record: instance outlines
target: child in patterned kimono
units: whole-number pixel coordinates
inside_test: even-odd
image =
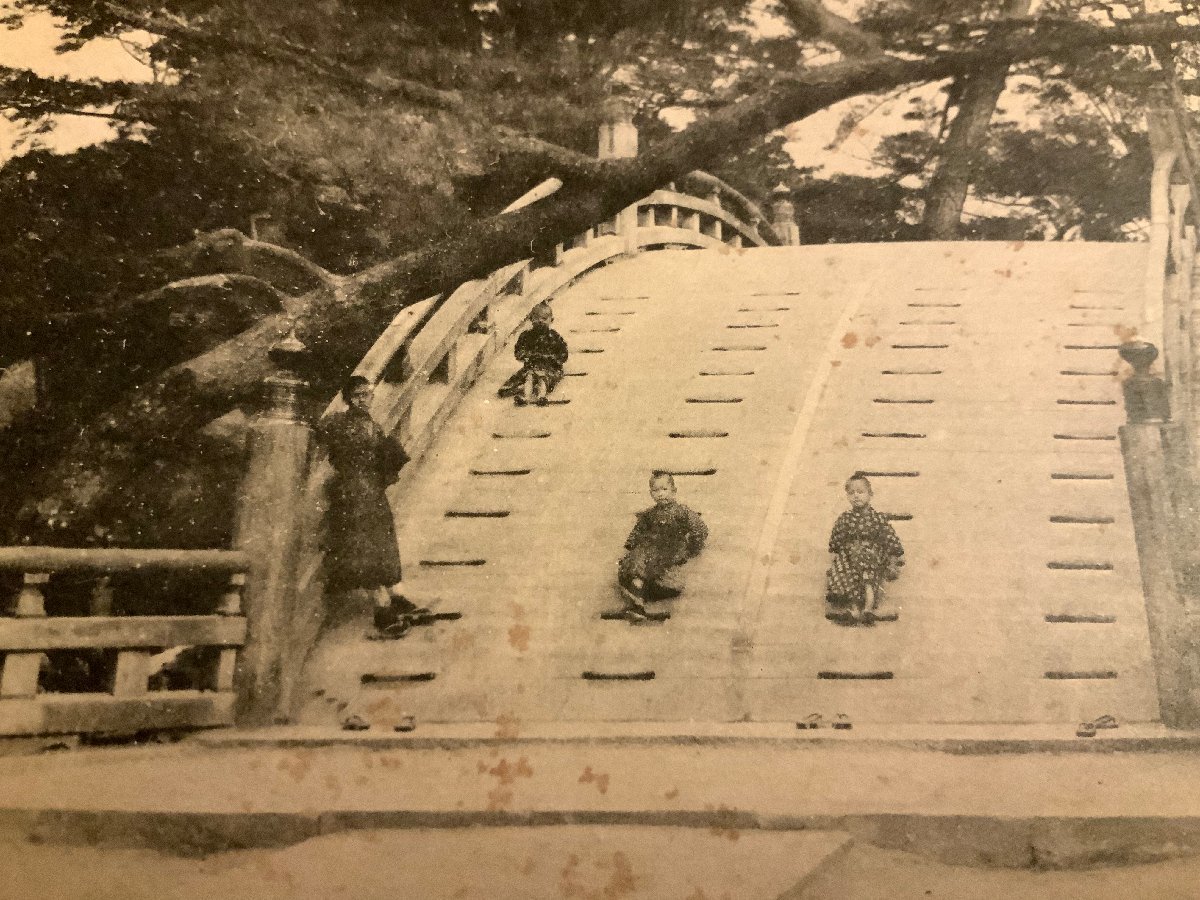
[[[618,581],[626,602],[625,618],[632,622],[640,622],[650,618],[665,619],[669,614],[652,615],[647,613],[644,602],[671,599],[679,596],[684,588],[678,567],[701,553],[708,535],[708,529],[698,513],[677,501],[674,479],[669,473],[655,471],[650,480],[650,492],[655,505],[638,513],[636,523],[625,544],[626,552],[618,564]]]
[[[832,530],[829,545],[832,561],[828,571],[827,600],[831,604],[847,608],[853,622],[872,625],[879,600],[880,585],[883,580],[896,580],[899,566],[903,565],[903,548],[895,531],[888,521],[870,506],[873,494],[868,477],[856,471],[844,484],[851,509],[839,515]]]
[[[500,396],[513,396],[516,404],[522,406],[531,402],[542,406],[548,403],[548,394],[553,391],[563,376],[563,369],[568,356],[568,347],[561,335],[550,326],[553,320],[553,313],[550,304],[544,301],[535,306],[530,314],[531,326],[519,336],[514,349],[515,355],[523,367],[505,382],[498,392]]]

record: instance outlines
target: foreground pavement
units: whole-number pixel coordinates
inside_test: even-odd
[[[571,898],[665,898],[685,900],[800,897],[804,886],[843,857],[851,842],[846,835],[815,833],[761,833],[731,838],[723,832],[692,829],[563,826],[528,829],[482,828],[443,830],[367,831],[319,837],[286,849],[237,851],[201,859],[174,858],[144,850],[102,850],[74,847],[0,847],[0,897],[68,896],[92,900],[169,900],[219,895],[260,900],[351,898],[357,900],[531,900]]]
[[[1196,777],[1195,735],[1171,737],[1124,728],[1122,738],[1075,743],[1085,753],[1068,750],[1066,740],[1024,733],[1026,752],[1006,752],[1020,743],[947,741],[886,739],[790,739],[781,725],[723,739],[643,733],[589,741],[495,736],[490,741],[440,740],[431,729],[408,736],[408,747],[367,737],[336,745],[290,742],[220,748],[191,741],[168,747],[87,750],[5,760],[0,770],[0,839],[206,853],[235,848],[288,846],[313,837],[360,829],[575,825],[684,827],[739,835],[759,832],[838,831],[879,847],[906,850],[961,865],[1049,868],[1142,862],[1186,854],[1200,847],[1200,789]]]
[[[152,851],[0,844],[0,895],[8,897],[69,896],[83,900],[171,900],[209,896],[375,900],[557,900],[564,898],[647,898],[651,900],[922,900],[929,897],[980,900],[1119,900],[1151,896],[1161,900],[1193,900],[1200,877],[1200,856],[1148,864],[1066,871],[987,869],[948,865],[910,854],[851,843],[845,835],[805,832],[741,834],[736,840],[718,831],[695,829],[561,826],[523,829],[487,828],[355,832],[314,838],[289,848],[241,850],[200,858],[179,858]]]

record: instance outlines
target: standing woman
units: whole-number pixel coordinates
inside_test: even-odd
[[[334,473],[328,487],[329,506],[323,545],[326,555],[326,588],[331,591],[368,590],[374,595],[374,627],[384,636],[401,637],[409,628],[409,616],[426,612],[403,596],[402,570],[392,512],[386,496],[386,488],[393,483],[409,458],[397,441],[389,438],[369,414],[374,389],[366,378],[357,375],[351,377],[340,391],[348,409],[325,418],[317,427],[317,439],[327,451]]]

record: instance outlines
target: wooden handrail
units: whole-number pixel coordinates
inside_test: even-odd
[[[639,204],[639,207],[658,206],[670,206],[682,211],[697,212],[718,220],[732,228],[744,238],[757,245],[762,245],[767,242],[758,231],[740,220],[730,211],[710,201],[668,190],[657,190]]]
[[[718,177],[698,169],[684,177],[680,182],[686,187],[692,180],[717,191],[723,196],[727,197],[740,207],[742,213],[748,215],[752,226],[755,219],[765,227],[756,231],[767,244],[776,245],[780,244],[779,238],[769,226],[771,220],[762,208],[747,196]]]
[[[156,652],[164,647],[185,646],[238,647],[245,642],[246,620],[239,616],[208,615],[204,616],[119,616],[53,617],[3,620],[0,630],[0,653],[8,653],[70,649],[148,649]]]
[[[248,556],[241,551],[221,550],[135,549],[105,548],[67,548],[36,546],[0,546],[0,570],[19,572],[50,572],[65,571],[122,572],[146,570],[175,571],[203,571],[229,574],[247,572],[250,564]]]

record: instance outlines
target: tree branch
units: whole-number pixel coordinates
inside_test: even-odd
[[[822,39],[834,45],[848,58],[861,58],[882,54],[884,45],[879,37],[864,30],[849,20],[828,10],[820,0],[777,0],[799,37],[807,39]]]
[[[104,107],[132,99],[146,91],[143,86],[124,81],[105,82],[41,76],[32,70],[0,66],[0,106],[18,110],[28,117],[62,112],[83,115],[101,115],[95,112],[89,113],[80,111],[90,107]],[[104,114],[106,118],[129,121],[144,121],[144,119],[115,112]]]
[[[8,331],[31,331],[33,335],[65,329],[102,327],[112,331],[114,323],[133,321],[167,301],[176,300],[190,293],[211,295],[212,291],[241,291],[245,296],[253,293],[268,298],[270,303],[243,304],[244,308],[259,316],[290,308],[296,299],[262,279],[241,273],[217,273],[181,278],[139,295],[118,305],[100,309],[55,313],[25,322],[18,320],[6,323]],[[185,308],[179,307],[179,313],[188,312]]]
[[[173,281],[143,295],[139,299],[143,301],[156,301],[172,295],[183,294],[191,291],[215,289],[227,290],[239,287],[249,288],[273,298],[280,309],[284,309],[294,298],[268,282],[256,276],[240,273],[218,273],[208,275],[194,276]]]
[[[94,110],[81,109],[63,105],[50,103],[26,104],[11,104],[7,107],[18,113],[25,119],[31,119],[41,116],[59,115],[88,117],[134,124],[142,123],[146,121],[143,117],[116,112],[102,112]]]
[[[113,2],[101,2],[100,6],[117,20],[179,43],[201,47],[218,52],[242,52],[269,62],[286,65],[324,78],[378,99],[402,99],[419,105],[448,110],[459,110],[464,105],[458,92],[438,89],[416,81],[382,74],[375,78],[364,77],[347,66],[279,36],[274,37],[271,43],[261,43],[234,33],[222,34],[202,28],[178,18],[152,15]]]
[[[340,293],[346,278],[330,272],[294,250],[271,243],[252,239],[236,229],[226,228],[200,234],[187,244],[158,252],[159,259],[176,260],[185,269],[215,269],[221,272],[235,272],[254,277],[270,285],[277,291],[294,296],[318,289]]]

